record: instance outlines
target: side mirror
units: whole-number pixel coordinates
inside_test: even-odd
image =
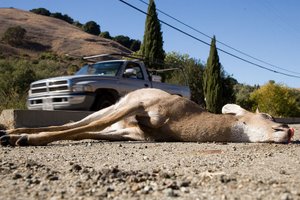
[[[137,73],[136,70],[132,68],[127,68],[129,69],[126,69],[123,75],[124,77],[128,78],[132,76],[135,76],[135,78]]]

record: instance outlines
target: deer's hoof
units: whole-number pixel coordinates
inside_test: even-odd
[[[0,137],[5,136],[3,135],[7,135],[7,134],[6,130],[0,130]]]
[[[19,146],[28,146],[28,136],[26,135],[21,136],[16,142],[16,145]]]
[[[6,146],[10,145],[10,136],[6,135],[4,135],[0,137],[0,143],[2,146]]]

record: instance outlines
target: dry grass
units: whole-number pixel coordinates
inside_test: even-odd
[[[20,48],[16,48],[0,43],[0,51],[4,56],[13,54],[34,56],[44,50],[52,51],[58,54],[62,54],[81,55],[79,56],[107,53],[120,53],[131,52],[129,50],[118,43],[110,40],[99,37],[86,33],[75,26],[61,20],[55,18],[44,16],[21,10],[10,8],[0,8],[0,37],[2,37],[7,28],[19,25],[20,26],[26,29],[26,40],[30,41],[30,47]]]

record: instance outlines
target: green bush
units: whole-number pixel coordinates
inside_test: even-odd
[[[111,39],[117,42],[131,50],[135,52],[139,50],[141,46],[141,41],[133,39],[131,39],[127,36],[121,35],[119,35],[114,37]]]
[[[255,108],[258,107],[261,112],[265,112],[270,114],[276,117],[300,117],[300,104],[299,100],[300,92],[292,89],[280,84],[277,84],[273,82],[269,82],[253,92],[250,96],[250,100],[254,101]]]
[[[74,61],[66,62],[68,60],[49,52],[41,55],[42,58],[34,60],[16,59],[0,59],[0,112],[4,109],[8,109],[12,108],[17,109],[26,109],[26,98],[28,93],[29,87],[31,82],[42,79],[52,77],[66,75],[73,72],[78,69],[78,65]],[[71,66],[71,68],[68,67]]]
[[[10,27],[5,31],[3,36],[2,39],[5,42],[13,46],[18,46],[23,44],[24,42],[25,37],[26,33],[26,30],[20,26],[13,26],[15,27]]]
[[[67,22],[67,23],[72,24],[73,24],[74,20],[69,16],[66,14],[62,15],[64,14],[57,12],[53,13],[51,13],[50,16],[55,18],[60,19]]]
[[[250,110],[254,107],[254,103],[253,100],[250,99],[250,94],[258,87],[253,87],[249,85],[243,84],[236,84],[234,87],[235,96],[236,98],[235,103],[239,105],[245,109]]]
[[[173,52],[167,54],[165,60],[166,68],[169,68],[180,67],[184,70],[185,74],[180,70],[173,71],[169,73],[167,73],[166,78],[166,82],[174,84],[185,85],[186,79],[188,80],[188,84],[190,88],[191,92],[191,100],[192,100],[198,104],[204,106],[204,99],[202,82],[203,82],[202,76],[203,74],[203,66],[200,61],[189,57],[187,54],[183,55],[181,55],[178,53]]]
[[[46,16],[50,16],[51,14],[52,13],[48,10],[44,8],[38,8],[30,10],[30,12],[34,12],[33,13]]]
[[[97,36],[101,33],[100,28],[100,26],[94,21],[90,21],[86,23],[82,26],[82,29],[86,32]]]
[[[11,108],[20,109],[24,109],[26,106],[26,97],[28,92],[29,86],[31,82],[36,80],[36,76],[34,71],[29,61],[19,60],[0,60],[0,99],[1,103],[0,110]]]
[[[52,52],[42,52],[39,57],[40,60],[52,60],[57,61],[59,58],[60,57],[56,54]]]
[[[112,39],[112,37],[111,37],[109,32],[107,31],[103,32],[102,32],[98,35],[101,37],[108,39]]]
[[[4,91],[0,88],[0,102],[1,100],[0,109],[0,113],[5,109],[27,109],[26,106],[27,93],[24,93],[20,94],[13,90],[11,91],[6,92]]]

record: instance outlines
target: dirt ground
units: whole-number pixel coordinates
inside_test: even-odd
[[[56,142],[42,147],[0,147],[0,199],[80,199],[226,199],[300,199],[300,124],[294,126],[296,130],[294,141],[290,144],[210,143],[157,143],[125,142],[104,142],[87,140],[83,141],[72,141]]]

